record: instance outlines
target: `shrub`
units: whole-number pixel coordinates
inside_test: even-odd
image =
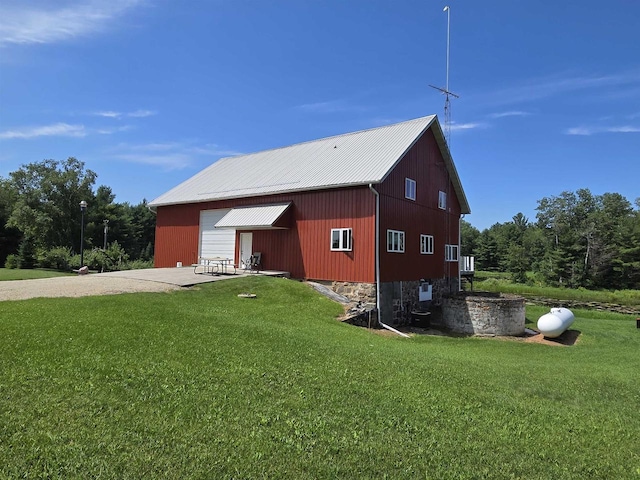
[[[80,255],[78,254],[74,254],[70,256],[69,265],[71,269],[76,269],[80,268]]]
[[[145,260],[139,259],[137,260],[129,261],[122,264],[120,269],[123,270],[146,269],[155,267],[153,260]]]
[[[72,254],[69,248],[63,247],[55,247],[51,249],[39,252],[37,261],[37,265],[42,268],[49,268],[63,271],[65,270],[69,270],[71,265]]]
[[[116,241],[115,241],[109,245],[104,253],[105,253],[109,261],[105,269],[114,270],[121,270],[125,264],[129,261],[129,255],[125,251],[123,247]]]
[[[4,264],[5,268],[10,269],[16,269],[20,268],[20,261],[18,256],[14,254],[9,254],[6,259]]]
[[[88,266],[90,270],[107,270],[108,258],[102,250],[98,248],[92,248],[94,249],[84,251],[84,265]]]
[[[91,250],[85,250],[84,255],[84,264],[89,267],[90,270],[107,271],[124,270],[129,260],[129,257],[122,246],[116,241],[112,242],[106,250],[99,248],[94,248]],[[73,264],[80,264],[79,256],[73,256]]]

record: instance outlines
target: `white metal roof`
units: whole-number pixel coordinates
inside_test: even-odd
[[[448,167],[464,213],[469,213],[468,204],[436,116],[432,115],[391,125],[340,135],[255,153],[221,159],[149,203],[151,207],[177,204],[201,202],[244,197],[380,183],[426,130],[433,126],[433,130]]]
[[[278,228],[273,226],[289,207],[291,202],[282,204],[264,205],[234,208],[215,224],[215,228],[224,228],[245,229],[249,230]]]

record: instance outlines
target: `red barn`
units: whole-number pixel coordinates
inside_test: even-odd
[[[243,264],[254,251],[262,253],[262,269],[288,271],[295,278],[319,281],[350,297],[377,303],[383,322],[396,323],[417,301],[419,284],[426,282],[432,284],[434,297],[459,289],[459,236],[461,215],[470,213],[468,203],[436,115],[387,126],[355,132],[256,153],[221,159],[150,203],[157,213],[155,265],[161,267],[197,263],[199,257],[227,257]]]

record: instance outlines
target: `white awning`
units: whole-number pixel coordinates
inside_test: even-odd
[[[234,208],[215,224],[215,228],[226,229],[252,230],[263,229],[285,229],[289,226],[274,226],[290,206],[291,202],[283,204],[262,205],[258,206]]]

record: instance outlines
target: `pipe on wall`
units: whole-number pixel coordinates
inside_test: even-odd
[[[380,233],[379,216],[380,212],[379,201],[379,193],[374,189],[372,184],[369,184],[369,188],[376,197],[375,233],[375,260],[376,282],[376,306],[378,313],[378,323],[384,328],[406,338],[410,338],[409,336],[386,324],[381,321],[381,303],[380,288],[381,284],[380,279]]]
[[[462,220],[464,219],[465,215],[466,214],[462,214],[459,218],[459,227],[458,250],[458,292],[462,291],[462,285],[460,271],[462,252],[461,238]]]

